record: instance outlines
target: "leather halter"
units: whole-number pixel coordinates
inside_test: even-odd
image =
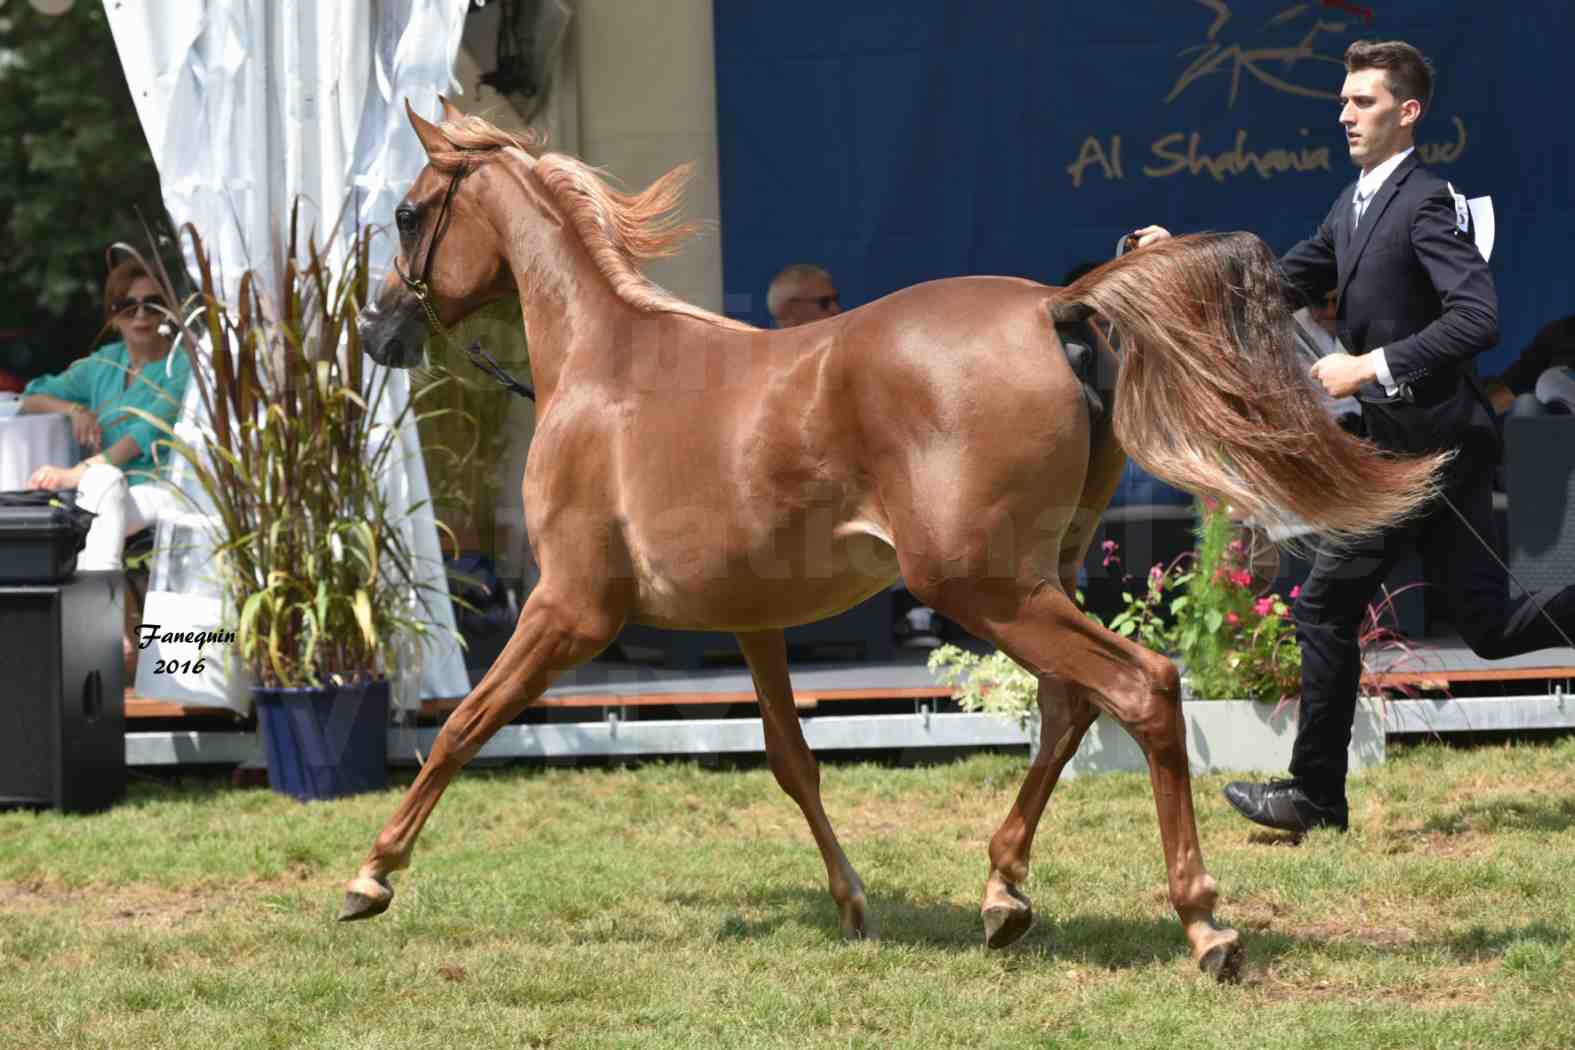
[[[417,299],[422,308],[431,332],[446,349],[452,345],[449,333],[438,317],[433,305],[430,280],[433,261],[439,241],[447,231],[453,201],[460,182],[472,169],[467,165],[462,165],[452,177],[428,242],[420,278],[413,278],[400,268],[397,257],[393,264],[395,271],[405,286]],[[476,367],[516,394],[535,401],[534,387],[517,380],[482,349],[478,338],[464,351]]]
[[[429,240],[420,279],[412,278],[399,268],[397,257],[394,262],[394,269],[404,284],[418,299],[427,310],[430,320],[438,327],[436,318],[429,305],[431,270],[438,242],[446,231],[453,201],[460,182],[470,171],[469,165],[462,165],[452,177]]]

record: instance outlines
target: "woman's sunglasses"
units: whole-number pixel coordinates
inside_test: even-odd
[[[145,311],[155,316],[159,315],[163,307],[163,299],[158,296],[148,296],[141,298],[123,298],[113,302],[111,308],[112,314],[117,317],[123,317],[135,314],[139,315]]]

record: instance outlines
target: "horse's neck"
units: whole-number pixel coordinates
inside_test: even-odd
[[[511,251],[511,267],[515,275],[527,337],[533,381],[543,402],[550,400],[553,391],[570,373],[596,371],[610,364],[612,355],[626,351],[627,339],[620,339],[617,333],[633,331],[640,312],[617,295],[583,249],[564,230],[547,252],[535,246],[516,245]]]

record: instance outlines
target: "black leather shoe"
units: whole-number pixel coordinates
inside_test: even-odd
[[[1274,780],[1262,784],[1239,781],[1228,784],[1224,790],[1225,798],[1239,813],[1258,824],[1279,830],[1300,833],[1322,827],[1333,827],[1343,832],[1348,829],[1348,806],[1343,799],[1331,805],[1315,802],[1295,780]]]

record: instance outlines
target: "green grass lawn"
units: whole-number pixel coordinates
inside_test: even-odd
[[[1248,964],[1241,985],[1218,987],[1196,973],[1165,895],[1158,836],[1146,776],[1106,775],[1063,783],[1041,828],[1031,884],[1039,922],[1015,947],[986,951],[978,913],[987,841],[1019,784],[1025,758],[991,754],[926,769],[834,764],[822,768],[828,810],[868,890],[880,943],[842,943],[819,859],[798,812],[763,768],[715,771],[678,763],[631,769],[509,769],[463,773],[434,813],[388,914],[368,923],[335,924],[342,889],[396,800],[396,792],[312,805],[202,779],[134,785],[127,802],[100,816],[0,813],[0,1047],[885,1047],[1088,1046],[1093,1047],[1575,1047],[1575,743],[1405,750],[1352,782],[1352,833],[1316,833],[1297,846],[1234,817],[1220,797],[1221,776],[1195,781],[1206,860],[1222,886],[1220,916],[1248,937]]]

